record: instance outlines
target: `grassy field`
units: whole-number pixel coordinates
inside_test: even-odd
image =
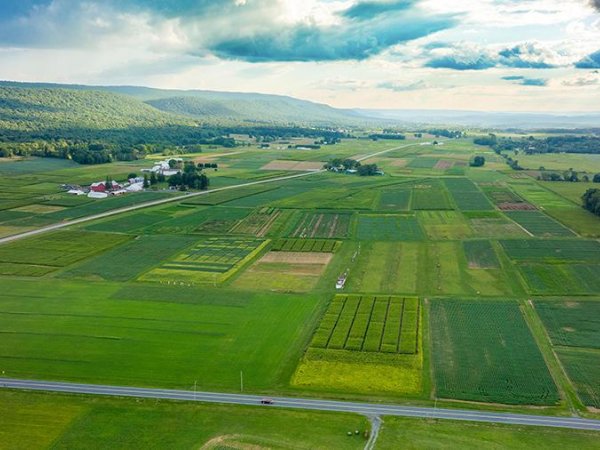
[[[385,417],[383,426],[378,439],[377,448],[382,450],[409,449],[441,449],[454,448],[479,450],[484,449],[516,449],[560,447],[566,449],[594,449],[598,447],[599,432],[567,430],[556,428],[546,428],[522,426],[514,426],[430,419],[420,419]]]
[[[58,379],[95,383],[188,388],[196,379],[201,389],[234,391],[239,388],[239,372],[243,369],[245,383],[250,391],[270,389],[285,383],[302,349],[319,301],[315,295],[293,295],[245,292],[241,294],[229,291],[141,284],[97,283],[51,280],[39,281],[3,281],[3,291],[0,295],[0,328],[4,336],[0,342],[0,366],[8,377]]]
[[[510,404],[554,405],[559,401],[558,392],[539,350],[516,302],[504,301],[465,301],[447,299],[431,301],[430,322],[436,397]]]
[[[573,232],[558,222],[557,222],[540,211],[507,211],[505,214],[511,219],[517,223],[533,235],[539,237],[570,237],[575,236]]]
[[[264,407],[212,405],[150,400],[126,399],[114,399],[34,393],[2,392],[0,396],[0,414],[3,418],[0,434],[1,446],[6,449],[100,449],[105,448],[136,449],[193,448],[212,449],[235,448],[362,449],[366,441],[363,434],[369,427],[367,420],[359,415],[282,410],[275,411]],[[360,430],[360,435],[347,436],[347,431]]]
[[[361,214],[358,221],[357,232],[358,239],[362,241],[416,241],[424,239],[424,234],[416,217],[411,215],[365,215]]]

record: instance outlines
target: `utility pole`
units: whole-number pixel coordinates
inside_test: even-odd
[[[243,391],[243,371],[240,371],[240,389],[242,393]]]

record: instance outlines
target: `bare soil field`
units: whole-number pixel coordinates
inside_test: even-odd
[[[272,170],[295,171],[315,171],[320,170],[324,166],[325,162],[311,161],[302,161],[280,160],[274,160],[262,167],[261,170]]]
[[[528,203],[520,202],[505,202],[497,205],[500,210],[507,211],[530,210],[534,210],[538,209],[535,206]]]

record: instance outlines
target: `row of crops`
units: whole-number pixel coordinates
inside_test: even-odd
[[[391,353],[414,354],[418,352],[418,339],[419,303],[417,298],[361,296],[336,296],[332,301],[315,334],[311,345],[316,348],[339,349],[359,351]]]

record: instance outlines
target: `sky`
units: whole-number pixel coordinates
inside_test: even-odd
[[[448,109],[502,111],[600,111],[600,0],[84,0],[0,0],[0,79],[8,80],[107,85],[139,85],[163,88],[254,92],[287,95],[346,108],[401,109]]]

